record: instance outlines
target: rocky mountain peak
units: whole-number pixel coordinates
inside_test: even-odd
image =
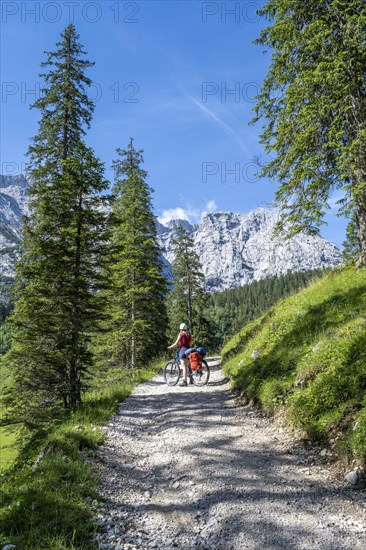
[[[28,195],[27,190],[29,185],[28,181],[24,175],[11,176],[9,175],[0,175],[0,250],[1,258],[0,275],[11,277],[14,275],[14,264],[19,254],[19,247],[22,216],[27,210]]]
[[[222,290],[239,286],[268,276],[285,273],[289,270],[298,271],[335,266],[340,262],[341,252],[336,246],[318,236],[299,235],[287,241],[281,236],[273,237],[273,231],[278,215],[277,210],[260,207],[246,214],[223,211],[208,213],[204,216],[200,224],[195,225],[186,220],[179,219],[171,220],[166,225],[156,222],[159,243],[161,247],[165,274],[171,279],[171,267],[174,260],[173,241],[177,234],[177,229],[181,226],[189,232],[194,239],[195,249],[201,260],[206,281],[206,288],[210,291]],[[1,275],[12,276],[14,272],[14,262],[18,253],[22,215],[27,210],[28,196],[27,192],[28,182],[25,176],[4,176],[0,177],[0,249],[2,256]]]
[[[0,188],[4,188],[17,187],[24,189],[25,189],[29,186],[29,182],[27,178],[22,174],[13,176],[11,175],[1,175],[0,173]]]
[[[337,247],[319,236],[309,236],[301,234],[287,241],[280,235],[273,237],[273,230],[278,218],[278,210],[260,207],[246,214],[223,211],[206,214],[198,226],[193,226],[191,233],[195,243],[195,249],[201,260],[206,281],[206,287],[210,292],[237,287],[268,276],[283,274],[289,271],[295,271],[331,267],[340,263],[341,252]],[[174,260],[172,241],[177,227],[172,225],[158,235],[165,259],[171,264]]]
[[[176,230],[180,227],[181,227],[187,231],[190,232],[194,230],[194,226],[190,224],[187,220],[183,219],[174,219],[169,221],[166,225],[167,228],[171,230]]]

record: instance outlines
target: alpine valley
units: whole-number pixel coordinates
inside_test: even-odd
[[[162,251],[166,276],[171,277],[171,266],[174,258],[173,247],[173,240],[177,233],[177,228],[180,224],[193,236],[196,250],[201,260],[206,281],[206,289],[211,292],[234,288],[270,276],[284,274],[288,271],[300,271],[337,266],[341,260],[341,251],[333,244],[318,236],[309,236],[301,234],[287,241],[281,235],[276,237],[272,236],[278,214],[275,209],[258,208],[246,214],[227,212],[216,212],[205,215],[199,225],[191,225],[187,220],[173,220],[164,225],[157,221],[158,238]],[[19,254],[20,235],[22,214],[27,210],[27,194],[28,180],[23,176],[0,175],[0,276],[11,278],[14,274],[14,264]]]

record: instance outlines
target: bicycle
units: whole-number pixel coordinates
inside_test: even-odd
[[[178,352],[175,355],[174,359],[168,361],[163,370],[164,378],[165,382],[170,386],[175,386],[178,382],[182,375],[182,370],[180,366],[180,358]],[[202,363],[202,368],[198,370],[192,370],[188,362],[188,378],[191,384],[195,384],[201,386],[207,384],[210,376],[210,370],[207,363],[203,358]]]

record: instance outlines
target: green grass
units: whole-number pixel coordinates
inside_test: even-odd
[[[87,459],[93,457],[97,448],[103,441],[106,433],[103,427],[118,408],[119,404],[129,395],[136,384],[149,379],[163,366],[158,363],[143,370],[131,372],[123,372],[95,382],[92,390],[85,397],[84,405],[50,432],[37,433],[22,449],[12,467],[0,477],[1,488],[0,507],[0,544],[13,543],[21,550],[42,550],[81,549],[90,550],[94,547],[90,538],[96,528],[93,522],[93,512],[100,504],[98,496],[98,480],[95,469]],[[36,467],[37,459],[43,450],[44,455]]]
[[[18,453],[16,442],[17,433],[13,430],[11,431],[6,428],[0,427],[0,474],[9,468],[13,463]],[[3,364],[0,368],[0,395],[3,395],[6,389],[7,383],[9,379],[9,375],[6,368]],[[0,421],[4,415],[4,408],[0,403]],[[1,329],[4,327],[0,327],[0,339],[1,337]]]
[[[9,468],[14,462],[18,453],[16,443],[16,434],[10,432],[4,428],[0,428],[0,474]]]
[[[270,415],[280,406],[286,406],[289,422],[302,427],[312,439],[325,442],[333,437],[364,465],[366,464],[366,306],[366,269],[343,268],[333,271],[300,292],[279,302],[263,316],[248,324],[227,343],[222,352],[224,368],[233,380],[235,387],[243,391]],[[259,356],[253,359],[251,354],[259,351]]]

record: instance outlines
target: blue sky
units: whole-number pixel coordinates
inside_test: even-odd
[[[124,148],[131,136],[137,147],[144,149],[145,167],[149,174],[149,182],[155,191],[153,197],[155,212],[163,221],[180,216],[197,223],[205,211],[226,210],[244,213],[273,201],[276,183],[257,179],[253,159],[264,154],[258,138],[261,124],[249,127],[254,99],[268,67],[270,56],[252,43],[265,23],[255,13],[261,2],[255,1],[229,2],[173,1],[73,1],[17,2],[2,0],[1,65],[2,94],[1,111],[1,164],[3,173],[18,173],[23,170],[29,138],[37,132],[38,111],[28,109],[38,93],[40,64],[45,58],[43,50],[54,50],[61,31],[71,20],[75,23],[81,41],[95,66],[88,72],[94,83],[90,94],[96,99],[96,109],[87,141],[105,163],[107,176],[112,178],[111,165],[117,147]],[[336,217],[334,208],[327,217],[329,225],[322,229],[322,235],[339,245],[344,241],[345,221]]]

